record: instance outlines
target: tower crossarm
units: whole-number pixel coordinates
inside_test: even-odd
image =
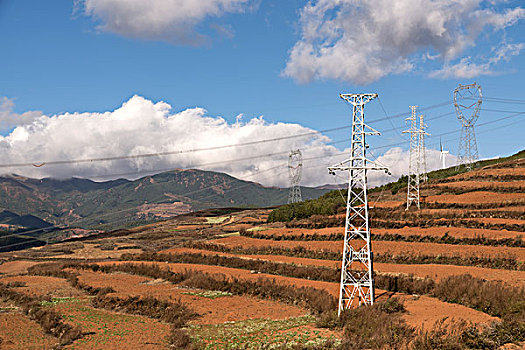
[[[336,171],[359,170],[382,170],[390,174],[387,167],[379,164],[375,162],[368,159],[364,159],[364,165],[357,165],[359,166],[352,165],[354,160],[357,158],[354,158],[350,158],[346,160],[329,167],[328,166],[329,173],[333,173]],[[362,158],[358,158],[356,160],[362,160]]]

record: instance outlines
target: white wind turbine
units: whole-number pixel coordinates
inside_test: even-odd
[[[450,151],[445,151],[441,142],[441,138],[440,141],[440,159],[442,162],[442,169],[445,169],[446,167],[446,154],[450,153],[448,152]]]

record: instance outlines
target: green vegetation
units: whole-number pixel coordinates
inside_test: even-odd
[[[220,291],[206,291],[202,292],[185,292],[181,294],[188,295],[198,296],[211,299],[216,299],[216,298],[232,296],[233,294],[228,292]]]
[[[51,300],[44,300],[39,303],[43,306],[48,306],[53,307],[57,305],[62,303],[66,303],[79,302],[80,300],[75,298],[69,297],[63,297],[59,298],[51,298]]]
[[[315,215],[321,215],[326,216],[335,214],[344,208],[346,205],[347,190],[337,190],[326,193],[317,199],[311,200],[306,200],[302,202],[284,205],[275,209],[269,214],[268,221],[271,222],[288,222],[294,219],[305,219]]]
[[[319,330],[313,330],[308,327],[300,327],[312,324],[315,320],[314,316],[308,315],[306,316],[290,318],[284,320],[254,319],[244,321],[230,322],[214,325],[196,325],[190,326],[190,333],[193,341],[199,348],[208,350],[237,349],[260,349],[262,344],[271,349],[296,349],[297,346],[310,347],[313,349],[321,347],[327,342],[331,342],[331,348],[336,348],[339,343],[334,336],[328,337],[323,336]]]
[[[308,200],[298,203],[284,205],[273,210],[270,214],[268,220],[270,222],[288,222],[294,220],[305,219],[317,215],[333,215],[343,210],[342,208],[346,207],[346,202],[347,190],[333,190],[323,195],[317,199]],[[402,176],[396,181],[369,190],[370,193],[386,191],[391,191],[392,194],[396,194],[400,189],[407,187],[407,176]],[[429,180],[434,180],[446,178],[463,173],[467,171],[464,167],[457,169],[454,166],[449,168],[433,171],[428,173]],[[511,156],[501,158],[479,161],[473,165],[478,168],[485,166],[497,164],[508,161],[525,158],[525,149]]]
[[[461,167],[457,170],[456,167],[449,167],[449,168],[437,170],[428,173],[428,179],[431,180],[443,179],[457,175],[467,172],[467,170],[465,167]],[[491,165],[502,163],[508,161],[525,158],[525,149],[511,156],[479,161],[473,164],[473,168],[479,168]],[[377,187],[370,190],[370,192],[378,192],[384,190],[390,190],[392,194],[396,194],[401,188],[405,188],[407,185],[407,177],[403,176],[395,182],[394,182]]]

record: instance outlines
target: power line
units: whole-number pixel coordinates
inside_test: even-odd
[[[56,228],[60,231],[75,228],[70,225],[88,220],[85,218],[84,218],[71,222],[67,227],[62,227],[55,225],[45,228],[50,229]],[[2,246],[0,248],[8,248],[25,244],[34,241],[40,241],[44,242],[45,241],[32,236],[31,238],[23,242]],[[34,229],[36,230],[26,231],[20,233],[1,236],[0,238],[16,237],[23,236],[43,230],[44,229]],[[204,188],[186,193],[180,194],[177,196],[186,196],[208,190],[216,186],[209,186]],[[283,168],[284,163],[252,174],[247,177],[250,177],[279,168]],[[114,212],[99,215],[99,218],[137,209],[133,207]],[[245,183],[224,191],[226,193],[244,188],[253,184],[251,183]],[[317,168],[326,168],[328,163],[315,166],[305,167],[310,169]],[[305,158],[308,159],[312,159],[327,158],[323,156],[319,157]],[[114,221],[107,224],[114,224],[124,220],[116,220]],[[342,153],[334,156],[333,157],[344,155],[349,155],[346,153]],[[214,194],[200,198],[203,199],[214,196]],[[272,174],[264,178],[274,177],[276,174]],[[228,181],[228,183],[233,182],[238,179],[233,179]],[[284,174],[285,170],[277,173],[280,174]]]
[[[504,117],[478,124],[478,126],[483,126],[488,125],[516,117],[525,113],[525,112],[515,112],[512,114]],[[81,219],[71,222],[68,227],[64,228],[54,225],[44,229],[57,228],[61,230],[70,229],[73,224],[88,220],[87,218],[81,218]],[[5,238],[15,236],[27,235],[36,232],[44,230],[42,229],[34,229],[36,230],[26,231],[20,233],[7,235],[0,238]],[[106,214],[101,214],[99,217],[109,216],[136,209],[136,207],[133,207],[114,212],[110,212]],[[248,175],[247,178],[278,168],[283,167],[283,165],[279,165],[274,167]],[[399,142],[397,143],[393,143],[386,145],[375,147],[376,150],[401,145],[405,142]],[[459,132],[460,130],[456,130],[445,132],[431,136],[430,138],[438,137]],[[212,188],[213,186],[204,188],[183,194],[179,196],[185,196],[197,193]],[[305,158],[302,160],[313,160],[328,157],[325,155],[320,156]],[[339,157],[337,156],[347,155],[346,151],[341,153],[328,156],[331,157]],[[508,124],[506,125],[511,125],[525,121],[524,119],[519,121]],[[335,143],[345,142],[348,140],[342,140],[334,142]],[[458,138],[445,140],[450,141],[457,140]],[[494,129],[483,131],[484,132],[495,130]],[[257,157],[269,156],[267,155],[262,155]],[[4,246],[1,248],[10,247],[8,246]],[[233,162],[238,160],[229,160]],[[304,167],[308,169],[313,167]],[[506,126],[496,127],[501,128]],[[253,157],[248,158],[253,160]],[[280,152],[276,154],[283,153],[284,152]],[[229,192],[229,190],[224,192]],[[272,174],[273,177],[275,174]]]
[[[377,98],[381,108],[384,114],[388,119],[388,120],[392,127],[397,133],[401,138],[401,139],[405,139],[404,135],[395,127],[391,119],[391,117],[389,117],[382,103],[380,97],[379,99],[379,95]]]
[[[344,126],[298,134],[241,143],[193,149],[160,152],[131,155],[127,155],[82,159],[41,161],[43,160],[20,163],[8,163],[0,164],[0,168],[38,167],[49,165],[75,164],[131,159],[135,159],[165,156],[216,150],[228,148],[246,146],[279,141],[296,138],[300,138],[324,133],[328,133],[348,129],[352,127],[348,125]],[[383,118],[378,118],[369,122],[370,123],[374,123],[395,118],[401,117],[406,115],[406,113],[400,113],[392,116],[387,115]],[[450,103],[450,100],[423,108],[420,110],[427,110],[440,107]]]

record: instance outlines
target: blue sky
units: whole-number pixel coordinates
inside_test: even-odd
[[[416,26],[400,44],[385,43],[374,33],[364,33],[372,38],[368,55],[358,53],[368,50],[318,36],[308,37],[305,31],[316,19],[339,18],[339,31],[351,36],[346,25],[359,15],[356,9],[332,7],[328,1],[208,0],[222,2],[223,8],[198,18],[170,24],[163,29],[112,27],[110,22],[119,9],[112,6],[110,0],[67,1],[1,0],[0,5],[0,29],[3,51],[0,57],[0,96],[9,98],[13,104],[10,113],[17,116],[29,111],[39,111],[48,116],[77,112],[100,112],[113,111],[136,94],[154,102],[163,101],[171,105],[173,113],[196,107],[205,108],[209,116],[220,117],[233,124],[240,113],[246,121],[262,115],[268,123],[296,123],[319,131],[350,123],[350,108],[338,98],[338,93],[377,92],[387,113],[393,115],[409,111],[409,105],[428,106],[451,100],[453,89],[460,83],[479,82],[486,97],[522,100],[520,104],[485,100],[482,107],[488,110],[524,111],[525,51],[521,45],[525,34],[524,14],[520,10],[521,1],[492,2],[466,1],[471,6],[459,14],[454,23],[464,25],[463,29],[450,35],[465,35],[470,43],[459,48],[461,40],[453,37],[444,41],[436,37],[422,38],[432,25],[423,23],[426,13],[406,13],[407,26]],[[525,123],[515,123],[525,119],[523,115],[478,128],[478,146],[481,158],[509,154],[525,148]],[[314,72],[307,73],[309,57],[294,62],[293,70],[289,69],[292,49],[302,42],[314,45],[318,51],[323,45],[336,47],[348,59],[320,62]],[[453,111],[452,104],[426,111],[430,133],[435,135],[459,129],[460,125],[454,114],[432,120],[436,116]],[[372,124],[379,130],[391,130],[379,138],[369,139],[373,148],[405,141],[393,128],[405,130],[404,117]],[[339,64],[366,59],[373,61],[379,57],[375,64],[384,70],[377,76],[358,77],[354,66],[341,68],[342,73],[334,72]],[[375,101],[367,105],[367,118],[371,120],[384,117],[380,103]],[[511,113],[482,111],[478,123],[495,120]],[[469,65],[452,73],[437,72],[460,62],[476,63],[477,75]],[[442,136],[447,148],[454,154],[458,143],[457,134]],[[347,131],[325,134],[333,140],[348,138]],[[514,17],[498,27],[494,23],[512,12]],[[366,19],[390,15],[386,12],[361,15]],[[426,143],[435,149],[440,138],[430,138]],[[2,133],[6,137],[17,125],[12,123]],[[476,34],[474,23],[488,22]],[[378,26],[378,31],[390,28],[386,21]],[[505,44],[513,50],[501,51]],[[478,10],[480,16],[468,17]],[[393,14],[392,23],[400,21]],[[172,11],[179,11],[175,2]],[[180,40],[181,34],[191,37]],[[423,18],[412,23],[413,17]],[[124,0],[132,5],[136,0]],[[503,53],[497,60],[498,49]],[[408,141],[400,147],[407,149]],[[501,127],[513,123],[509,128]]]

